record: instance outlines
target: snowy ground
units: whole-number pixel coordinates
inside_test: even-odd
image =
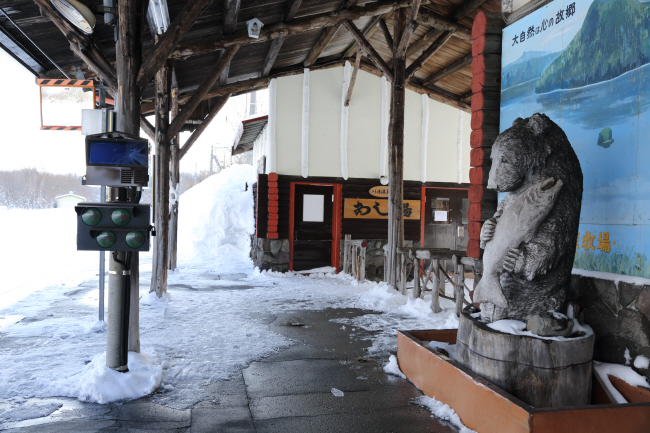
[[[98,253],[76,252],[74,214],[58,213],[56,218],[41,219],[41,235],[49,230],[49,242],[33,243],[39,234],[29,234],[26,224],[39,220],[38,211],[0,211],[0,222],[13,221],[19,228],[6,236],[23,237],[16,254],[1,260],[3,280],[0,292],[11,293],[11,299],[3,294],[0,306],[0,409],[0,423],[33,418],[57,410],[56,404],[30,404],[29,399],[35,397],[69,396],[85,401],[103,402],[148,394],[160,384],[153,401],[176,408],[185,408],[206,398],[205,385],[229,378],[248,364],[292,345],[292,341],[272,331],[265,321],[265,314],[273,308],[304,310],[357,307],[382,312],[341,321],[341,325],[357,330],[379,331],[373,338],[368,356],[387,360],[390,353],[396,351],[396,330],[401,329],[458,327],[452,302],[441,300],[442,312],[435,314],[429,309],[429,298],[414,300],[399,294],[383,284],[370,283],[358,284],[348,276],[331,274],[291,275],[256,271],[248,257],[248,240],[253,229],[252,197],[253,169],[233,167],[193,188],[180,198],[180,267],[169,275],[169,298],[162,300],[148,294],[151,265],[150,253],[141,256],[140,305],[141,357],[130,359],[130,369],[140,376],[141,389],[128,389],[120,375],[103,368],[106,332],[101,323],[97,323],[98,285],[95,275]]]

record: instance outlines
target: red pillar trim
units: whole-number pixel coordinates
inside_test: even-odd
[[[295,204],[295,183],[291,181],[290,188],[290,207],[289,212],[289,239],[290,249],[289,256],[290,254],[289,267],[289,271],[293,271],[293,266],[294,244],[294,226]]]

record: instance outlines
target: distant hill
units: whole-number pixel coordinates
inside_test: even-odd
[[[559,57],[545,70],[537,84],[536,93],[543,93],[562,88],[574,88],[609,80],[650,62],[650,5],[634,0],[595,0],[590,7],[580,30]]]
[[[525,51],[520,58],[506,66],[502,70],[502,88],[506,88],[537,78],[541,77],[543,73],[562,52],[553,53],[542,51]]]

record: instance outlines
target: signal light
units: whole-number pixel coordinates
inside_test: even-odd
[[[77,215],[77,250],[94,251],[148,251],[150,246],[150,204],[121,203],[79,203],[75,208]]]

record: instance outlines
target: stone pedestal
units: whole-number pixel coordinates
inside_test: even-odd
[[[564,341],[548,340],[525,336],[507,334],[493,330],[484,323],[463,312],[460,319],[455,360],[462,365],[533,407],[554,407],[588,405],[591,399],[592,361],[594,341],[594,335],[575,338]]]

